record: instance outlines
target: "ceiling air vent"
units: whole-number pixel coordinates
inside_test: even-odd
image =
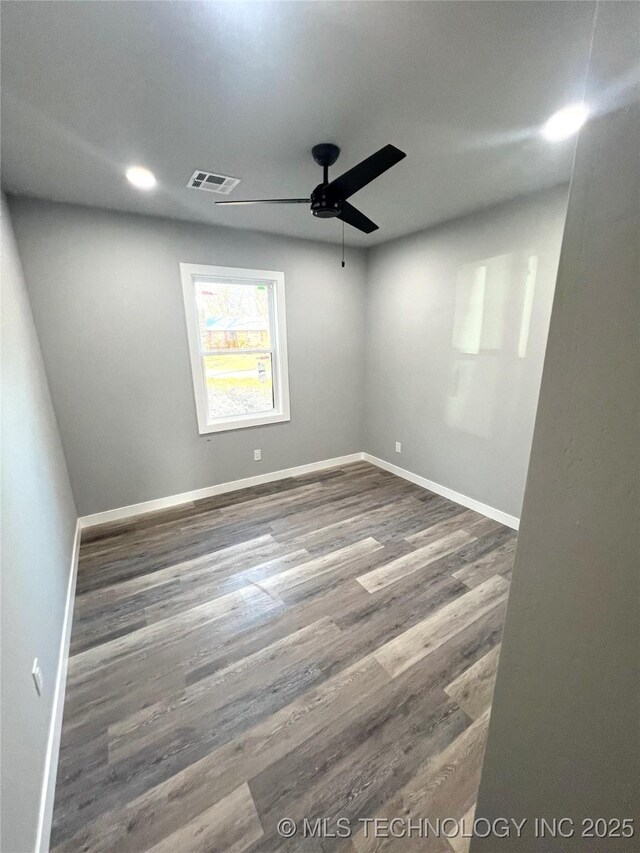
[[[208,172],[201,170],[196,170],[189,180],[187,187],[225,195],[227,195],[240,183],[240,179]]]

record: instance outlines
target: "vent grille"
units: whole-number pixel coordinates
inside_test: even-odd
[[[240,179],[235,178],[214,173],[206,172],[202,170],[196,170],[187,183],[187,187],[220,194],[227,195],[240,183]]]

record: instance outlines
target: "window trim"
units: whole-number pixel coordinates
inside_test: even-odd
[[[199,435],[290,421],[289,385],[285,301],[284,272],[186,263],[180,263],[180,269],[195,403]],[[254,281],[270,284],[272,296],[269,301],[270,325],[275,339],[270,350],[272,354],[272,375],[274,391],[274,411],[244,415],[236,415],[218,419],[213,423],[208,423],[208,407],[195,293],[195,279],[214,278],[247,283]]]

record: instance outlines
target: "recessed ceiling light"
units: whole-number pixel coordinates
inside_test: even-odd
[[[149,190],[155,187],[157,182],[155,176],[147,169],[143,167],[135,166],[127,169],[126,176],[130,183],[139,189],[145,190]]]
[[[550,141],[560,141],[565,139],[576,133],[585,122],[588,116],[589,111],[586,105],[582,103],[577,103],[568,106],[558,111],[549,118],[542,128],[541,132],[544,138]]]

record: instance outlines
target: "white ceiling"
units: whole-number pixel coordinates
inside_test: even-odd
[[[334,241],[341,239],[340,222],[315,219],[304,206],[215,208],[216,197],[184,186],[196,167],[243,178],[230,198],[307,196],[322,176],[309,154],[313,143],[337,142],[344,152],[330,174],[336,176],[388,142],[406,151],[406,159],[350,200],[381,227],[369,237],[346,227],[347,243],[368,246],[527,192],[559,183],[569,178],[573,143],[547,144],[536,133],[541,122],[556,109],[580,97],[587,56],[593,6],[591,2],[348,2],[205,2],[10,2],[2,4],[2,163],[4,188],[11,192],[85,204]],[[160,181],[157,190],[144,194],[130,186],[122,174],[132,163],[149,167]]]

